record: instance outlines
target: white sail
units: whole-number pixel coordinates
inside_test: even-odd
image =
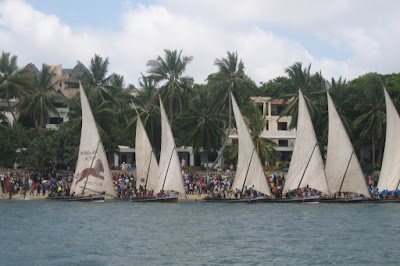
[[[175,191],[182,193],[185,193],[183,185],[182,172],[181,167],[178,156],[172,131],[168,121],[168,119],[162,102],[160,98],[160,105],[161,119],[162,129],[161,150],[159,166],[159,171],[158,178],[154,190],[154,194],[158,194],[161,190],[166,191],[170,190]]]
[[[363,175],[361,167],[345,128],[331,98],[330,94],[327,91],[329,125],[327,158],[325,170],[329,191],[333,194],[337,192],[348,192],[362,194],[367,197],[370,197],[370,193]]]
[[[298,104],[298,110],[297,131],[295,144],[289,169],[284,186],[283,193],[300,188],[307,187],[320,191],[325,194],[330,195],[324,170],[324,166],[317,140],[308,109],[301,91],[299,91]]]
[[[76,195],[85,195],[105,192],[108,196],[116,196],[116,194],[109,166],[103,145],[101,141],[91,109],[86,95],[81,85],[80,86],[80,93],[82,113],[82,124],[80,144],[79,153],[74,177],[71,189],[71,193],[75,192]]]
[[[250,135],[249,131],[234,97],[232,93],[231,94],[232,104],[236,123],[238,136],[238,161],[236,175],[232,187],[233,190],[237,189],[238,191],[242,191],[246,187],[250,188],[263,194],[270,197],[273,197],[268,183],[265,176],[260,159]]]
[[[384,154],[379,180],[377,187],[380,191],[386,190],[393,191],[399,188],[400,178],[400,122],[400,118],[398,113],[388,93],[384,87],[385,100],[386,104],[387,127],[386,132],[386,138]]]
[[[136,137],[135,141],[136,167],[137,178],[136,187],[138,190],[140,185],[145,188],[149,191],[154,189],[155,184],[158,177],[158,163],[154,153],[150,142],[147,134],[140,117],[137,112],[137,118]]]

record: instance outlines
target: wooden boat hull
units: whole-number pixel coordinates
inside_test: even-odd
[[[68,196],[63,196],[47,197],[46,200],[50,200],[65,201],[87,201],[100,202],[104,202],[105,198],[105,196],[104,194],[100,194],[100,195],[81,196],[74,197]]]
[[[365,203],[400,203],[400,199],[367,199],[361,202]]]
[[[310,196],[312,197],[302,198],[289,198],[271,199],[267,198],[262,201],[265,203],[317,203],[320,201],[320,197],[318,196]]]
[[[303,203],[303,202],[302,198],[281,198],[279,199],[266,199],[262,202],[267,203]]]
[[[267,198],[262,196],[255,196],[257,197],[253,197],[249,198],[249,201],[247,202],[252,203],[260,203],[270,199],[271,198]]]
[[[242,203],[249,202],[249,199],[244,199],[226,198],[218,198],[206,197],[201,200],[204,202],[212,202],[217,203],[215,202],[230,203]]]
[[[129,200],[132,202],[152,202],[169,203],[177,203],[178,201],[178,195],[169,195],[167,196],[160,197],[142,198],[136,198]]]

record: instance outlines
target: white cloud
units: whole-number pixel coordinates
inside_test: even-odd
[[[257,82],[266,81],[284,73],[284,69],[297,61],[301,61],[305,64],[312,63],[313,72],[321,70],[326,78],[343,76],[352,79],[369,71],[388,72],[398,72],[400,64],[395,56],[400,39],[400,33],[396,28],[400,23],[400,19],[397,15],[400,9],[398,2],[388,1],[384,2],[387,8],[381,8],[381,2],[365,1],[255,1],[185,1],[181,0],[163,1],[158,4],[148,6],[140,5],[134,6],[127,4],[120,18],[121,28],[115,32],[84,27],[74,28],[60,22],[59,17],[40,12],[21,0],[0,2],[0,40],[3,50],[19,55],[20,66],[33,61],[38,67],[41,63],[62,64],[72,68],[78,59],[87,65],[95,52],[110,59],[110,71],[125,75],[127,82],[136,84],[141,72],[146,73],[146,62],[163,54],[163,49],[184,49],[184,54],[194,56],[193,62],[188,66],[187,75],[193,76],[200,84],[211,73],[216,71],[213,60],[226,56],[226,51],[237,51],[245,64],[247,74]],[[312,47],[306,47],[299,35],[318,39],[320,44],[337,51],[346,51],[346,57],[314,56]],[[299,32],[294,38],[292,32]]]

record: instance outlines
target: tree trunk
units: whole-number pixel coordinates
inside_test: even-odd
[[[378,161],[377,161],[381,166],[382,164],[383,156],[385,141],[383,137],[380,142],[379,148]]]
[[[20,130],[17,119],[12,107],[11,106],[9,99],[7,99],[7,101],[8,107],[13,117],[16,129],[18,142],[19,146],[20,153],[19,154],[20,159],[23,163],[23,157],[22,144]]]
[[[209,172],[208,155],[208,153],[209,152],[205,151],[205,155],[207,163],[206,166],[206,172]]]
[[[224,151],[226,147],[229,136],[231,130],[232,118],[232,106],[231,95],[229,92],[229,113],[228,128],[223,144],[220,150],[219,149],[218,155],[211,168],[212,169],[214,169],[215,166],[223,155]],[[223,165],[222,166],[223,168]]]
[[[169,116],[170,114],[170,125],[172,129],[173,119],[173,107],[171,102],[169,108],[169,114],[170,112]]]
[[[375,139],[376,138],[372,137],[372,165],[375,172],[376,162],[376,160],[375,155],[376,157],[375,144]]]

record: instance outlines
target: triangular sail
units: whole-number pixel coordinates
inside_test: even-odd
[[[328,105],[329,128],[328,135],[328,143],[327,158],[325,170],[329,191],[333,194],[337,192],[349,192],[362,194],[367,197],[370,197],[370,193],[363,175],[361,167],[345,128],[331,98],[330,94],[327,91]]]
[[[113,183],[111,173],[103,145],[101,141],[91,109],[86,95],[81,85],[80,86],[80,93],[82,113],[82,124],[80,144],[79,153],[74,177],[71,189],[71,193],[75,192],[76,195],[84,194],[84,195],[100,193],[104,192],[108,195],[112,196],[116,196],[116,194]]]
[[[255,149],[255,146],[252,140],[247,126],[244,120],[239,108],[233,95],[231,93],[232,104],[236,123],[237,127],[239,149],[238,152],[238,161],[236,175],[232,187],[233,190],[237,189],[238,191],[242,191],[243,187],[253,188],[254,190],[264,194],[265,196],[273,197],[268,183],[265,176],[262,166],[261,161]]]
[[[299,91],[298,104],[299,104],[298,111],[297,131],[295,144],[289,169],[289,171],[286,177],[283,193],[300,188],[307,187],[320,191],[325,194],[330,195],[324,170],[324,166],[318,143],[311,119],[308,109],[301,91]]]
[[[162,127],[161,152],[160,157],[158,178],[154,190],[155,194],[160,192],[161,190],[168,191],[168,190],[177,191],[181,193],[185,193],[183,185],[182,172],[181,167],[178,156],[172,131],[168,121],[168,119],[162,102],[160,98],[161,123]]]
[[[137,177],[136,188],[139,189],[139,186],[145,187],[149,191],[154,189],[155,184],[158,177],[158,163],[156,158],[152,147],[147,134],[140,117],[138,113],[137,115],[136,140],[135,138],[136,169]]]
[[[400,178],[400,118],[398,113],[388,93],[384,87],[385,100],[386,104],[387,127],[386,134],[386,140],[383,160],[379,180],[377,187],[380,191],[386,190],[393,191],[399,188]]]

